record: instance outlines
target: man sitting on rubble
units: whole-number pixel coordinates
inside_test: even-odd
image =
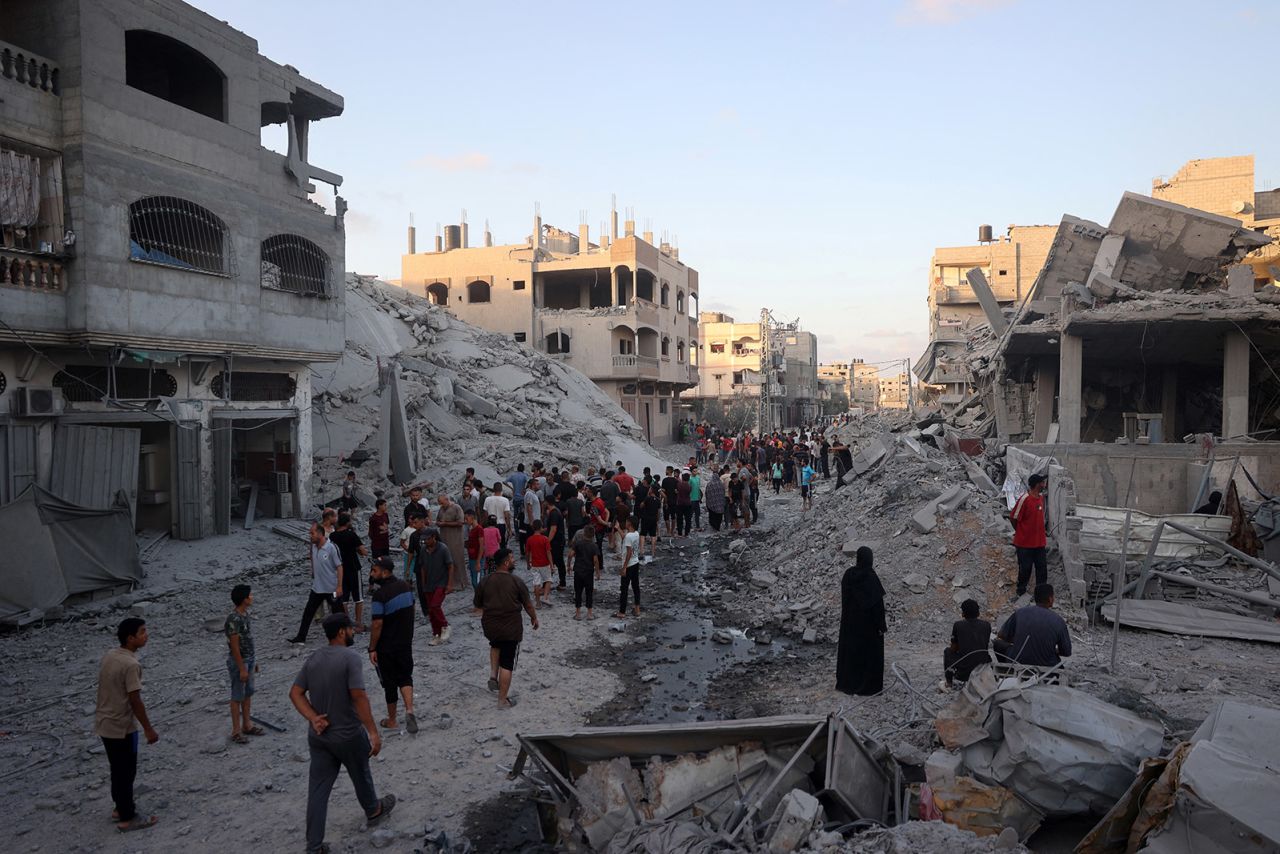
[[[1072,653],[1071,639],[1065,620],[1052,610],[1055,601],[1053,585],[1047,583],[1037,584],[1034,590],[1034,604],[1020,608],[1006,620],[993,644],[996,650],[1018,664],[1042,667],[1052,667],[1058,665],[1063,657],[1069,657]]]
[[[956,680],[966,682],[974,669],[979,665],[990,660],[988,650],[991,634],[991,626],[989,622],[979,619],[980,606],[974,599],[966,599],[961,606],[962,619],[954,623],[950,644],[944,651],[944,672],[946,687],[951,688]]]

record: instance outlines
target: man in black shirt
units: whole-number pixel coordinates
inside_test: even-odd
[[[361,578],[361,556],[367,556],[368,552],[361,539],[351,525],[351,516],[345,512],[338,515],[336,530],[328,537],[338,549],[343,565],[343,577],[342,594],[338,599],[343,603],[352,602],[355,607],[355,630],[359,633],[365,631],[363,620],[363,586]]]
[[[677,513],[677,495],[679,482],[675,476],[673,467],[668,466],[664,477],[661,483],[661,487],[664,494],[663,515],[667,537],[675,537],[675,524]]]
[[[417,734],[418,724],[414,713],[412,641],[415,621],[413,592],[408,583],[395,577],[393,571],[394,564],[390,557],[380,557],[373,561],[372,576],[377,588],[372,595],[369,657],[377,672],[384,690],[387,707],[387,717],[381,723],[382,728],[393,729],[397,728],[397,693],[402,697],[405,705],[407,732]]]
[[[944,651],[944,673],[947,686],[951,688],[955,679],[965,683],[973,670],[979,665],[990,661],[988,650],[992,627],[989,622],[979,619],[980,607],[974,599],[966,599],[961,606],[962,619],[954,623],[950,645]]]
[[[566,534],[566,528],[563,513],[555,503],[548,503],[546,514],[544,531],[550,542],[552,560],[558,572],[559,578],[558,589],[565,589],[567,584],[565,556]]]

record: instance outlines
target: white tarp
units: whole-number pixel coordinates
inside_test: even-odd
[[[1006,469],[1006,478],[1001,488],[1010,511],[1019,497],[1027,492],[1027,480],[1033,474],[1047,474],[1052,457],[1039,457],[1010,444],[1006,449],[1005,459]]]

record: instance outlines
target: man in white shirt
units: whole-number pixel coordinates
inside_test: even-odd
[[[483,509],[485,514],[496,519],[502,540],[505,544],[509,532],[513,527],[511,501],[504,496],[502,482],[496,482],[494,486],[494,492],[484,500]]]
[[[309,627],[321,605],[328,601],[332,613],[340,613],[344,610],[341,603],[343,563],[337,548],[328,538],[323,527],[317,526],[312,532],[311,558],[313,581],[299,631],[289,642],[300,644],[305,643]]]
[[[617,618],[625,618],[629,586],[634,594],[634,615],[638,617],[640,613],[640,588],[639,584],[640,548],[635,516],[631,514],[627,521],[627,532],[622,539],[623,558],[619,573],[621,579],[618,611],[613,615]]]

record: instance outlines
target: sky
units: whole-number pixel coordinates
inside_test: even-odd
[[[487,218],[497,243],[521,242],[530,234],[535,201],[546,222],[574,231],[584,209],[595,240],[616,193],[619,209],[634,208],[637,230],[668,234],[700,276],[702,309],[755,319],[763,306],[819,335],[819,361],[916,359],[928,338],[928,264],[934,247],[973,244],[979,224],[1056,224],[1065,212],[1107,222],[1123,190],[1150,192],[1152,177],[1172,175],[1188,159],[1254,153],[1260,190],[1280,179],[1276,113],[1267,104],[1265,33],[1280,27],[1280,3],[1257,0],[1077,0],[848,0],[612,3],[425,2],[386,0],[193,0],[198,7],[258,39],[261,52],[344,96],[346,113],[312,128],[310,160],[345,177],[348,270],[398,279],[409,215],[415,215],[420,247],[430,247],[437,224],[456,223],[465,207],[474,246]]]

